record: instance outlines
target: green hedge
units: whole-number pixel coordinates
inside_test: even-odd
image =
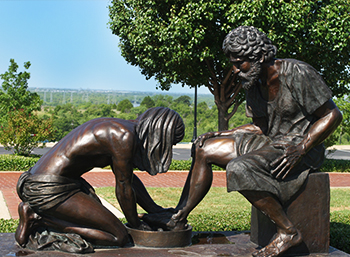
[[[35,164],[39,159],[37,156],[33,157],[28,157],[12,155],[7,154],[5,155],[0,155],[0,171],[23,171],[27,170]],[[340,160],[326,159],[321,169],[322,172],[350,172],[350,160]],[[173,160],[170,166],[169,170],[189,170],[191,166],[191,160]],[[213,165],[213,170],[224,170],[221,168]]]
[[[340,160],[330,159],[326,159],[323,164],[320,170],[323,172],[350,172],[350,161],[348,160]]]
[[[324,163],[320,169],[323,172],[350,172],[350,161],[348,160],[325,159]],[[169,169],[172,170],[189,170],[191,166],[191,160],[173,160],[171,164]],[[214,165],[213,166],[213,170],[225,170],[221,168]]]
[[[6,154],[4,155],[0,155],[0,170],[3,171],[25,171],[29,169],[31,167],[35,165],[35,164],[39,159],[39,157],[27,157],[14,155]]]

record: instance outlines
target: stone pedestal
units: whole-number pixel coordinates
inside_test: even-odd
[[[291,221],[301,233],[303,238],[302,244],[289,250],[288,254],[328,253],[329,249],[330,225],[330,193],[329,178],[328,174],[319,172],[310,174],[308,180],[294,200],[288,205],[284,207],[288,217]],[[275,226],[267,217],[254,207],[252,207],[251,224],[251,241],[261,246],[266,246],[276,232]]]
[[[37,251],[35,252],[20,248],[15,242],[14,233],[0,234],[0,256],[10,256],[47,257],[109,257],[113,256],[132,257],[165,257],[196,256],[212,257],[213,256],[228,256],[251,257],[253,252],[256,250],[257,245],[250,241],[249,233],[243,232],[226,231],[224,232],[193,232],[193,242],[190,246],[178,248],[163,248],[141,247],[128,247],[124,248],[112,247],[108,247],[97,249],[94,253],[84,254],[74,254],[61,252],[43,251]],[[331,247],[328,254],[322,254],[322,257],[350,257],[350,255]],[[311,254],[307,257],[320,257],[320,254]]]

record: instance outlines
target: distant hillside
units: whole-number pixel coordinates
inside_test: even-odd
[[[134,106],[138,106],[142,102],[143,98],[147,96],[162,95],[167,95],[172,96],[174,100],[182,95],[186,95],[190,96],[193,103],[194,99],[194,94],[173,93],[164,91],[162,92],[144,92],[138,91],[116,90],[101,90],[97,89],[93,90],[73,89],[66,89],[44,88],[29,88],[30,91],[38,93],[38,94],[44,102],[44,106],[54,106],[61,105],[67,103],[71,103],[74,105],[78,105],[84,103],[90,102],[94,104],[118,104],[121,100],[128,99],[132,102]],[[215,105],[213,95],[209,94],[198,94],[198,103],[202,102],[206,102],[209,107]]]

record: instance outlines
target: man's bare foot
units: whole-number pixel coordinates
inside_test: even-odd
[[[25,247],[25,246],[28,241],[29,236],[35,228],[39,225],[38,221],[42,218],[37,214],[35,213],[29,205],[28,203],[22,202],[21,202],[18,207],[19,219],[19,224],[16,231],[15,236],[15,238],[17,242],[21,247]]]
[[[255,257],[276,257],[280,256],[286,251],[290,248],[299,244],[302,242],[302,237],[299,231],[297,230],[296,229],[295,233],[288,234],[282,232],[277,234],[276,238],[270,243],[266,246],[258,251],[254,252],[252,255]]]

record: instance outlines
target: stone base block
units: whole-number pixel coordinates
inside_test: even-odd
[[[304,186],[297,195],[290,203],[284,207],[286,214],[291,221],[301,233],[303,238],[302,244],[293,248],[288,251],[288,254],[328,253],[329,249],[330,225],[330,193],[329,178],[328,174],[319,172],[310,174],[308,179]],[[267,217],[254,207],[252,207],[251,224],[251,240],[252,242],[261,246],[265,246],[269,243],[276,231],[276,227]]]

